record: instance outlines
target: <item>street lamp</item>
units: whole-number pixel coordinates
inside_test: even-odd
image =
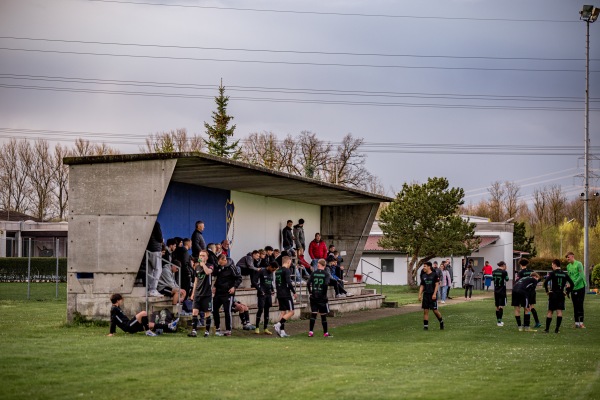
[[[560,236],[560,254],[559,252],[560,257],[563,257],[563,233],[561,229]],[[565,225],[571,223],[576,219],[572,218],[571,219],[567,221]]]
[[[588,276],[589,246],[589,160],[589,146],[590,142],[589,137],[589,30],[590,24],[596,21],[600,13],[600,9],[590,5],[584,5],[580,13],[580,20],[586,21],[586,71],[585,94],[585,110],[584,125],[584,163],[585,167],[584,178],[584,194],[583,198],[584,204],[584,264],[585,280]]]

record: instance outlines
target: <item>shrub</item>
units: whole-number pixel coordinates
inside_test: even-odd
[[[600,264],[599,264],[595,266],[594,267],[592,271],[592,285],[597,288],[600,288]]]
[[[529,268],[535,271],[548,271],[552,270],[551,264],[552,265],[553,258],[547,258],[537,257],[529,260],[530,261],[529,266]],[[566,264],[562,265],[563,269],[565,269],[564,268]]]
[[[26,281],[28,273],[28,257],[8,257],[6,258],[0,258],[0,281]],[[44,257],[31,257],[31,280],[54,281],[56,278],[56,258]],[[58,258],[59,263],[58,276],[60,281],[66,281],[67,271],[67,257]]]

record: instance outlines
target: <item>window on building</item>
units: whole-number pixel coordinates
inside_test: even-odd
[[[381,264],[382,272],[394,272],[394,260],[393,258],[391,259],[381,259]]]

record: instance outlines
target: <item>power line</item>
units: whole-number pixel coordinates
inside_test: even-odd
[[[493,21],[508,22],[528,22],[551,23],[579,23],[579,20],[565,20],[543,19],[521,19],[499,18],[452,17],[428,16],[405,15],[383,14],[351,13],[308,11],[272,9],[245,8],[192,5],[164,3],[154,3],[139,1],[138,2],[119,0],[87,0],[91,2],[112,3],[120,4],[141,5],[186,8],[208,9],[253,12],[314,15],[352,17],[384,18],[407,19],[427,19],[446,20],[469,21],[482,21],[489,22]]]
[[[554,58],[532,57],[505,57],[483,56],[469,56],[435,55],[400,54],[380,53],[335,52],[317,51],[287,50],[263,49],[235,48],[195,46],[166,45],[135,43],[112,42],[92,41],[39,38],[4,36],[0,36],[0,39],[58,43],[70,43],[134,47],[153,48],[166,49],[164,48],[191,50],[213,50],[224,51],[257,52],[295,54],[333,55],[354,56],[383,57],[412,58],[431,58],[454,59],[500,60],[515,60],[538,61],[585,61],[585,58]],[[592,59],[592,61],[596,61],[600,59]]]
[[[310,104],[360,106],[385,107],[423,108],[452,109],[491,110],[534,111],[582,112],[582,108],[570,107],[525,106],[474,105],[460,104],[418,103],[382,102],[355,101],[335,100],[301,99],[258,97],[229,96],[232,100],[255,102]],[[176,93],[156,92],[143,92],[108,90],[41,86],[19,85],[0,84],[0,88],[43,91],[64,92],[95,94],[126,95],[131,96],[172,98],[205,99],[214,99],[214,96],[206,95]],[[600,108],[590,108],[590,111],[600,111]]]
[[[583,103],[583,99],[579,97],[555,96],[494,95],[478,94],[435,93],[409,92],[371,91],[300,88],[290,88],[251,86],[228,85],[227,90],[233,92],[239,91],[244,92],[299,94],[342,96],[401,98],[455,99],[496,101],[551,102],[566,102]],[[0,73],[0,79],[29,80],[33,81],[58,82],[125,86],[169,88],[203,90],[215,90],[219,86],[212,84],[174,83],[170,82],[142,81],[121,80],[39,75],[31,75]],[[592,98],[592,102],[599,102],[600,98]]]
[[[251,60],[231,59],[205,58],[163,56],[105,53],[68,51],[16,48],[0,47],[0,50],[11,51],[61,54],[102,56],[132,58],[155,59],[189,61],[200,61],[223,62],[254,64],[281,65],[315,66],[338,67],[365,68],[404,69],[458,70],[491,71],[539,72],[585,72],[585,70],[575,69],[544,69],[522,68],[493,68],[471,67],[449,67],[427,66],[417,66],[382,64],[357,64],[335,63],[302,62],[282,61]],[[596,73],[600,71],[594,70],[590,73]]]

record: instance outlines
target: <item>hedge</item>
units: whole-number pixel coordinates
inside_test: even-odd
[[[529,260],[530,262],[528,266],[529,269],[536,271],[548,271],[552,270],[552,262],[555,258],[548,258],[536,257],[538,258],[533,258]],[[561,266],[564,270],[566,266],[566,263],[562,262],[561,261]]]
[[[0,258],[0,281],[26,281],[28,273],[28,257],[8,257],[6,258]],[[56,258],[46,257],[31,257],[31,280],[52,281],[56,280]],[[67,257],[58,257],[59,264],[58,273],[59,281],[66,281],[67,271]]]
[[[594,267],[592,271],[592,285],[597,288],[600,288],[600,264],[599,264],[595,266]]]

